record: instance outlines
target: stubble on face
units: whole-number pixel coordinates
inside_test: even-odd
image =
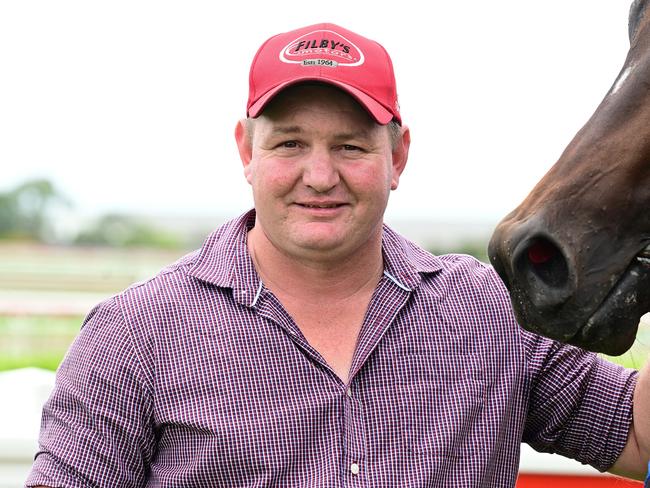
[[[261,231],[268,243],[284,254],[326,260],[336,256],[353,255],[368,247],[380,248],[382,223],[391,183],[391,140],[386,127],[376,124],[352,98],[335,88],[310,86],[289,89],[279,95],[257,120],[247,126],[253,155],[249,172],[258,216],[254,236]]]

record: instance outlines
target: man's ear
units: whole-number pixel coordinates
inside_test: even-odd
[[[405,168],[407,162],[410,145],[410,129],[406,126],[402,126],[401,131],[401,136],[392,151],[393,167],[393,173],[391,183],[391,190],[397,189],[400,177]]]
[[[250,135],[246,125],[246,119],[242,119],[238,121],[235,130],[235,137],[241,161],[243,165],[245,178],[250,184],[252,181],[251,169],[252,151],[252,143]]]

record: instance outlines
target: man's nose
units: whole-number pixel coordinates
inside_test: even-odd
[[[339,183],[340,179],[339,173],[332,155],[328,151],[322,150],[312,152],[306,160],[303,172],[303,183],[313,189],[317,192],[322,193],[329,191]]]

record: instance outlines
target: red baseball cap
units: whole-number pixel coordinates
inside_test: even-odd
[[[351,95],[369,112],[378,123],[384,125],[395,119],[401,124],[394,72],[391,60],[387,52],[380,44],[333,24],[323,23],[276,35],[267,40],[259,49],[251,65],[249,81],[249,96],[247,106],[247,116],[256,118],[272,98],[288,86],[305,81],[318,81],[337,86]]]

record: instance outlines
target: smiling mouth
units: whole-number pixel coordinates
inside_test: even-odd
[[[323,209],[337,208],[343,206],[344,204],[337,203],[327,204],[313,204],[299,203],[298,205],[302,207],[308,208]]]

